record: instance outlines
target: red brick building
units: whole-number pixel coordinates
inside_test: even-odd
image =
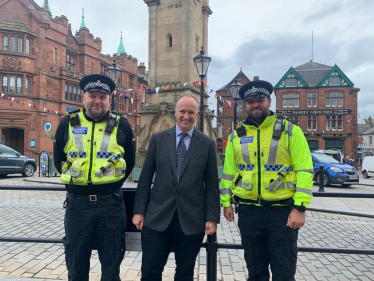
[[[45,132],[44,127],[47,122],[51,124],[51,134],[55,131],[59,122],[69,109],[77,109],[82,107],[82,92],[79,87],[79,80],[85,75],[95,73],[106,73],[106,69],[111,66],[114,59],[118,67],[123,71],[117,87],[117,93],[114,97],[115,111],[127,116],[135,132],[136,125],[141,123],[136,112],[137,106],[147,102],[147,77],[144,63],[138,64],[138,60],[126,53],[121,39],[117,54],[112,56],[101,54],[102,44],[101,39],[92,35],[86,26],[83,17],[80,29],[74,35],[68,20],[66,16],[52,17],[48,1],[44,1],[44,8],[40,7],[32,0],[0,0],[0,89],[1,93],[0,104],[0,141],[27,156],[37,158],[37,154],[42,150],[52,152],[53,148],[53,141]]]
[[[230,87],[236,79],[244,85],[250,81],[248,77],[241,71],[231,80],[231,81],[216,91],[217,97],[217,147],[218,152],[225,152],[226,145],[228,138],[232,131],[234,126],[234,100],[231,92]],[[237,124],[244,121],[247,117],[243,107],[243,100],[238,98],[237,103]],[[229,103],[232,106],[228,106]]]
[[[357,159],[356,150],[358,145],[357,132],[357,96],[360,89],[354,87],[353,83],[343,72],[337,65],[329,66],[311,61],[295,68],[291,67],[275,86],[274,89],[276,97],[276,106],[277,112],[288,116],[294,123],[299,124],[306,137],[311,150],[320,149],[340,149],[343,155],[348,156],[353,159]]]

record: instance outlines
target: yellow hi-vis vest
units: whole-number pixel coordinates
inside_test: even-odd
[[[243,124],[238,126],[234,132],[230,135],[226,149],[223,176],[221,180],[221,203],[223,207],[231,206],[231,198],[233,194],[243,199],[256,200],[276,201],[293,198],[295,205],[307,207],[311,201],[312,195],[311,188],[313,184],[313,165],[310,150],[304,135],[299,126],[295,125],[291,122],[277,117],[277,115],[272,115],[267,117],[259,127]],[[275,137],[274,130],[278,130],[279,136]],[[283,130],[278,129],[281,125]]]
[[[69,137],[64,149],[67,156],[67,161],[63,164],[62,169],[61,181],[66,184],[83,185],[90,183],[96,185],[113,183],[122,179],[125,175],[126,163],[123,157],[125,152],[123,147],[117,144],[117,133],[120,116],[110,113],[110,118],[117,123],[114,127],[111,133],[106,132],[108,118],[98,123],[94,123],[86,119],[83,113],[83,108],[79,112],[70,114],[70,120],[75,117],[75,122],[79,120],[78,125],[73,127],[74,122],[69,122]]]

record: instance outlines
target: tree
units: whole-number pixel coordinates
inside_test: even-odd
[[[365,117],[363,120],[365,123],[366,124],[370,126],[370,128],[373,128],[374,127],[373,120],[371,117],[370,115],[369,118],[366,119]]]

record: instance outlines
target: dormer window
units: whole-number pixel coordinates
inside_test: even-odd
[[[331,86],[340,86],[341,84],[341,77],[339,76],[332,76],[330,77],[329,77],[328,81],[328,85]]]

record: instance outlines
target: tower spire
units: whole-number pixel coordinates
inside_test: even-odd
[[[80,27],[81,28],[79,29],[86,28],[86,26],[84,18],[84,9],[82,9],[82,19]]]
[[[119,46],[117,51],[117,55],[120,56],[121,53],[126,53],[125,47],[124,47],[122,35],[122,30],[121,32],[121,37]]]
[[[44,0],[42,7],[43,9],[48,10],[48,11],[51,15],[52,16],[51,10],[49,5],[48,0]]]

